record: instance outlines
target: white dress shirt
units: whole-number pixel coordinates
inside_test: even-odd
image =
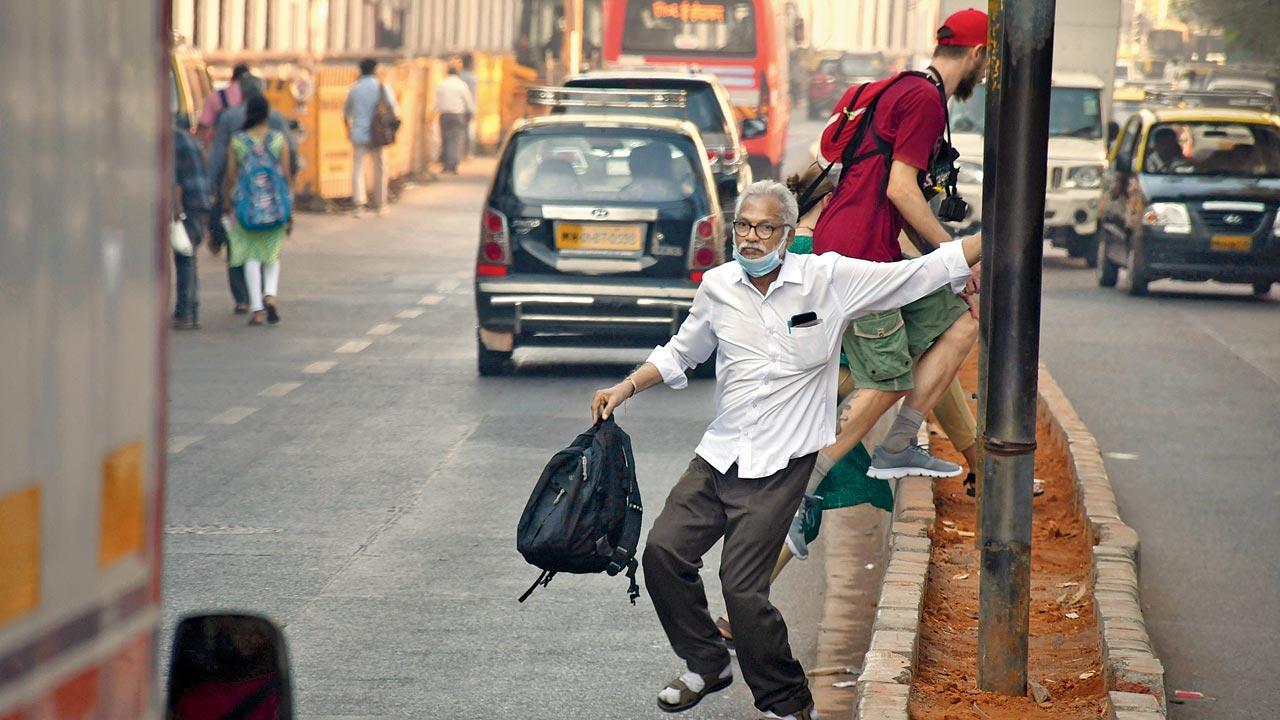
[[[435,109],[441,114],[474,114],[474,98],[465,81],[456,74],[449,74],[441,81],[436,90]]]
[[[651,353],[647,360],[659,369],[666,384],[676,390],[688,386],[685,371],[704,361],[716,350],[716,414],[695,452],[723,474],[736,462],[740,478],[766,477],[786,467],[791,460],[819,450],[835,441],[838,359],[841,337],[848,321],[868,313],[902,307],[948,284],[959,293],[970,275],[960,242],[950,242],[925,257],[894,263],[869,262],[828,253],[822,255],[786,254],[779,276],[762,296],[737,262],[729,262],[705,273],[689,314],[674,337]],[[791,317],[813,311],[818,323],[808,327],[789,328]]]

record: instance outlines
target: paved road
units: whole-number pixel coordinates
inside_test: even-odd
[[[1280,434],[1280,290],[1263,300],[1253,299],[1247,287],[1162,281],[1152,285],[1150,298],[1134,298],[1096,285],[1094,273],[1060,255],[1045,261],[1042,357],[1101,446],[1125,519],[1141,534],[1141,584],[1147,619],[1171,688],[1198,690],[1218,700],[1170,706],[1175,720],[1280,718],[1276,671],[1280,666],[1280,525],[1280,491],[1276,441]]]
[[[591,391],[622,376],[645,352],[522,350],[515,377],[481,380],[475,373],[473,301],[470,294],[476,227],[492,164],[478,160],[444,183],[409,190],[387,218],[304,215],[284,252],[280,299],[283,321],[278,327],[250,328],[231,314],[222,269],[201,252],[203,331],[172,334],[169,469],[165,594],[166,628],[183,612],[214,608],[253,608],[286,624],[302,717],[615,718],[659,717],[653,695],[679,669],[646,598],[631,608],[622,578],[560,577],[522,606],[514,601],[537,574],[513,549],[516,520],[545,461],[589,424],[586,412]],[[652,521],[711,415],[712,384],[703,380],[682,393],[661,389],[645,394],[619,416],[635,443],[648,520]],[[823,599],[821,543],[812,561],[790,568],[774,598],[793,627],[793,646],[804,663],[812,663]],[[687,715],[691,718],[755,718],[746,686],[739,681],[731,691]],[[717,611],[717,549],[704,572]]]

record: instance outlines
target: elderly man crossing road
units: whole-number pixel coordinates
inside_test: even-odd
[[[835,441],[837,364],[841,334],[850,318],[907,304],[949,284],[955,291],[963,288],[981,251],[978,236],[944,244],[939,251],[915,260],[892,263],[869,262],[835,255],[791,255],[786,252],[795,232],[798,210],[794,197],[782,183],[762,181],[749,186],[739,199],[734,227],[734,261],[706,272],[687,318],[673,338],[620,383],[594,393],[592,418],[608,417],[626,399],[661,382],[679,390],[687,385],[686,372],[716,354],[716,415],[649,534],[643,556],[646,584],[667,637],[688,669],[659,693],[658,706],[669,713],[685,710],[733,682],[728,651],[708,612],[706,595],[698,573],[703,555],[723,536],[724,542],[720,573],[727,609],[735,624],[736,648],[743,675],[764,718],[817,718],[804,673],[792,654],[784,621],[769,600],[769,575],[814,467],[817,451]]]

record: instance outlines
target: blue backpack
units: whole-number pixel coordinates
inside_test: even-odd
[[[278,160],[269,150],[270,143],[278,133],[269,133],[261,143],[256,143],[248,133],[242,131],[236,135],[248,149],[240,161],[234,198],[235,215],[240,226],[247,230],[256,231],[274,230],[286,226],[291,218],[291,200],[288,185]]]

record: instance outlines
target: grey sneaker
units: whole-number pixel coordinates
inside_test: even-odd
[[[867,474],[870,478],[885,479],[895,479],[910,476],[920,476],[938,478],[956,477],[964,473],[961,466],[935,458],[913,441],[902,452],[890,453],[882,447],[877,447],[873,455]]]
[[[821,502],[822,498],[818,496],[805,494],[801,503],[791,523],[785,541],[787,546],[798,560],[808,560],[809,552],[805,533],[807,516],[813,506]]]

